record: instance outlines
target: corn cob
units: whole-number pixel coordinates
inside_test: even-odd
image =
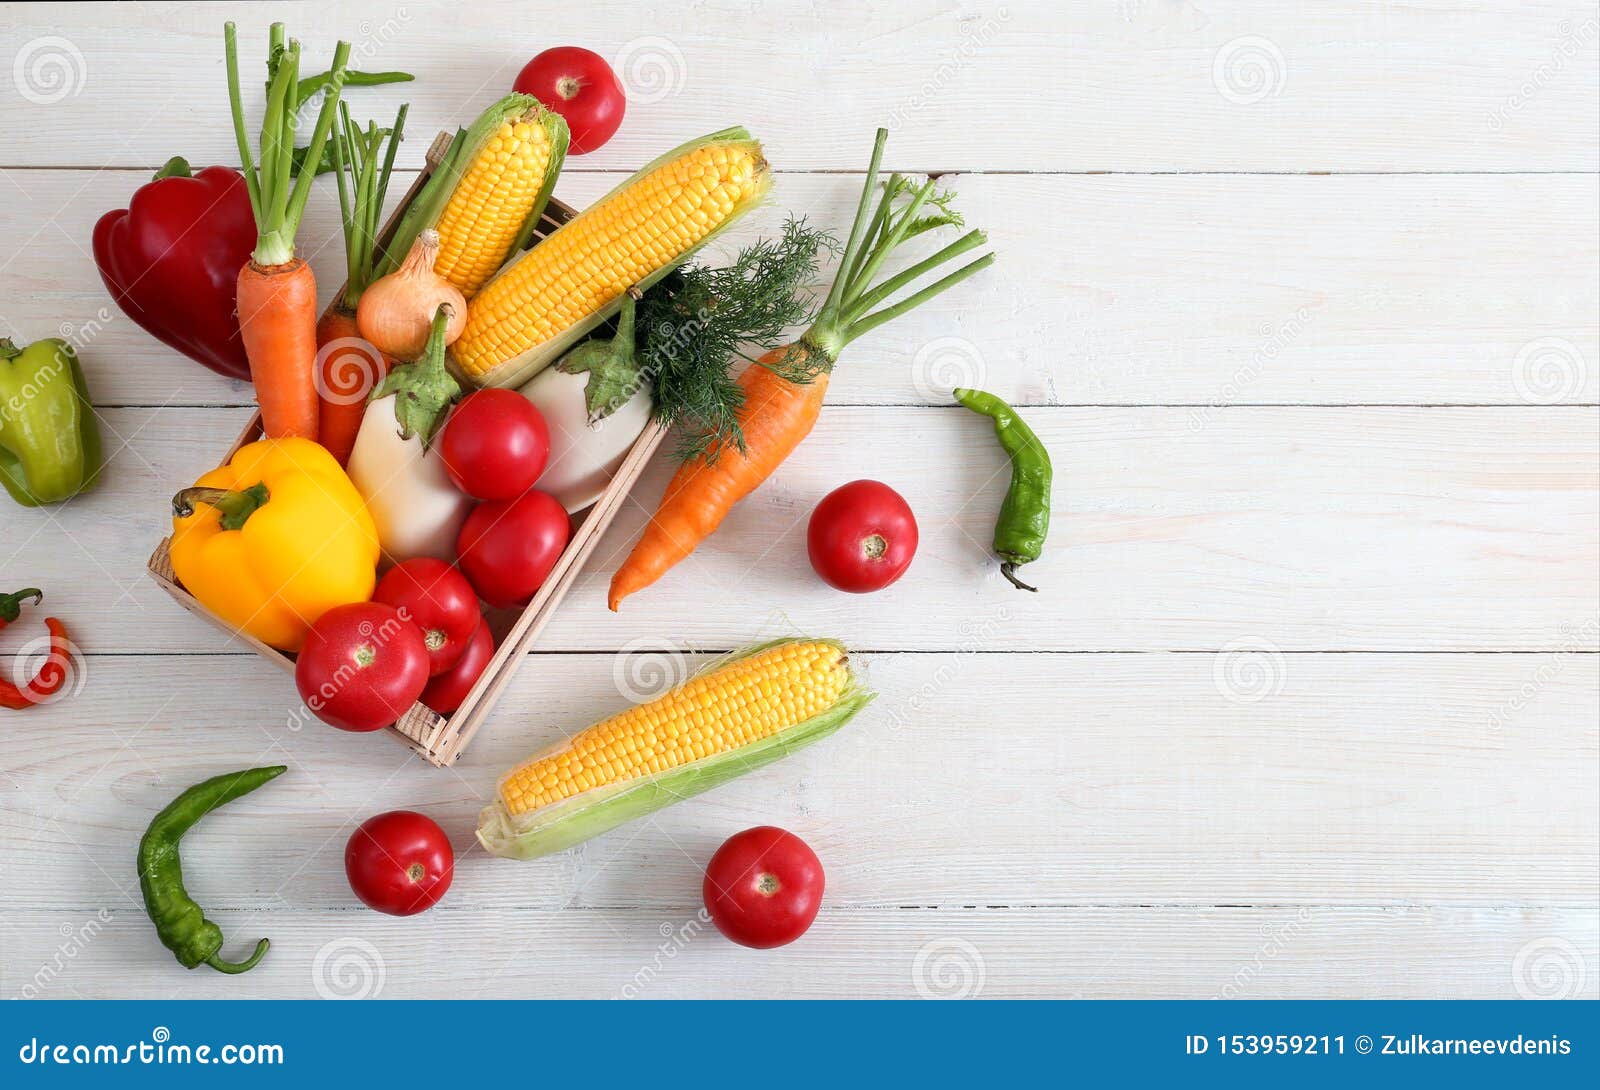
[[[431,227],[439,232],[441,241],[435,271],[470,299],[529,238],[545,208],[567,152],[568,132],[565,121],[529,95],[512,94],[489,108],[470,128],[458,133],[436,171],[408,209],[386,251],[384,273],[399,265],[418,232]]]
[[[601,200],[503,268],[472,302],[463,334],[451,353],[466,376],[479,385],[514,386],[526,381],[614,313],[629,287],[647,288],[755,205],[770,190],[771,176],[759,144],[742,128],[732,128],[692,141],[646,166]]]
[[[659,697],[596,724],[514,768],[501,780],[494,803],[481,812],[478,839],[490,853],[511,858],[533,858],[559,851],[674,802],[709,789],[788,754],[837,730],[872,698],[853,675],[845,648],[832,640],[787,639],[759,646],[720,662]]]

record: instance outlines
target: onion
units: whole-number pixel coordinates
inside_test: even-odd
[[[400,267],[370,284],[361,295],[357,311],[357,324],[362,336],[386,355],[403,360],[413,360],[421,354],[428,341],[432,319],[441,304],[449,305],[451,312],[444,339],[446,345],[455,342],[466,325],[467,305],[461,292],[433,270],[439,247],[439,233],[430,229],[419,233]]]

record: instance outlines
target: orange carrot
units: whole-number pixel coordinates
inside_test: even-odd
[[[237,277],[237,302],[241,336],[250,366],[266,436],[317,438],[319,419],[317,390],[316,285],[311,268],[295,256],[294,240],[333,121],[350,47],[345,41],[337,44],[322,105],[304,162],[296,177],[293,159],[300,101],[298,41],[285,40],[284,25],[276,22],[269,29],[267,104],[261,132],[259,170],[253,161],[241,102],[235,25],[225,23],[225,50],[230,106],[245,179],[258,232],[256,247]]]
[[[935,193],[933,180],[914,187],[898,173],[890,176],[874,213],[873,200],[887,131],[880,128],[852,230],[833,285],[812,326],[796,344],[768,352],[739,378],[744,399],[736,415],[744,438],[744,450],[730,448],[685,461],[670,482],[660,506],[609,585],[608,606],[615,612],[624,598],[654,583],[716,529],[735,504],[766,480],[810,432],[820,412],[832,366],[845,344],[950,288],[993,262],[988,253],[898,302],[880,307],[889,297],[940,264],[987,242],[982,231],[972,230],[929,257],[880,282],[876,278],[886,258],[899,244],[928,230],[962,222],[949,205],[950,195]]]
[[[380,128],[370,122],[365,130],[353,125],[344,102],[339,103],[341,135],[335,134],[332,148],[346,250],[347,278],[344,289],[330,304],[317,325],[318,350],[316,388],[321,403],[318,440],[344,466],[353,448],[364,415],[368,396],[383,380],[394,363],[360,334],[356,317],[358,304],[373,278],[379,251],[379,220],[408,107],[400,106],[393,128]]]
[[[670,482],[659,507],[629,556],[611,580],[608,607],[616,612],[622,599],[652,584],[715,531],[734,505],[761,484],[810,432],[820,412],[829,379],[825,371],[808,383],[795,383],[773,371],[770,365],[795,362],[790,352],[808,353],[804,345],[775,348],[746,370],[738,379],[745,398],[737,414],[745,443],[744,452],[728,447],[711,462],[696,457],[682,464]]]
[[[297,258],[285,264],[263,268],[250,261],[241,268],[236,289],[241,335],[248,359],[267,438],[297,436],[315,440],[318,435],[318,399],[315,379],[316,353],[316,283],[308,264]]]
[[[335,303],[326,310],[317,326],[318,349],[316,390],[321,403],[317,439],[343,466],[349,458],[365,411],[367,397],[385,377],[392,362],[359,335],[354,314]]]

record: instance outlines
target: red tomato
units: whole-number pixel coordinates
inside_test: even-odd
[[[448,417],[438,441],[440,456],[453,482],[466,494],[480,500],[505,500],[514,498],[532,487],[546,466],[550,445],[548,426],[537,408],[514,390],[484,388],[462,399]]]
[[[452,566],[434,558],[416,558],[396,565],[378,581],[372,600],[393,606],[421,630],[430,661],[429,676],[436,677],[446,672],[461,658],[482,619],[476,594],[465,577]]]
[[[913,559],[918,543],[918,528],[910,507],[902,497],[884,483],[859,479],[830,492],[814,509],[808,527],[808,554],[814,570],[829,586],[856,594],[882,589],[898,580]]]
[[[311,629],[295,664],[295,681],[301,697],[316,717],[340,729],[359,732],[377,730],[394,722],[417,700],[428,680],[429,660],[421,629],[403,618],[394,607],[373,601],[339,606],[325,612]]]
[[[487,621],[481,620],[457,662],[447,671],[431,679],[421,694],[420,701],[429,708],[441,714],[447,714],[456,710],[481,675],[493,655],[494,643]]]
[[[760,949],[783,946],[799,938],[811,925],[819,909],[825,885],[823,869],[815,853],[799,837],[779,828],[762,825],[737,834],[725,841],[707,865],[703,888],[704,905],[719,931],[737,944]]]
[[[345,850],[345,868],[352,890],[363,903],[374,910],[396,916],[407,916],[419,913],[435,905],[449,889],[453,876],[453,850],[441,826],[421,813],[398,809],[378,815],[363,822],[350,837]]]
[[[532,95],[567,120],[570,134],[569,154],[578,155],[597,149],[609,141],[620,125],[625,111],[625,93],[622,85],[605,60],[591,50],[573,45],[544,50],[523,68],[514,82],[514,91]]]
[[[546,579],[568,542],[571,522],[561,505],[549,494],[532,489],[513,500],[477,504],[468,515],[457,537],[457,550],[461,568],[481,597],[492,606],[507,607],[525,605]]]

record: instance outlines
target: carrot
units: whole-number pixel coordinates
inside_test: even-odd
[[[237,284],[237,302],[241,331],[266,435],[272,438],[294,436],[315,439],[318,433],[318,402],[313,370],[316,358],[316,283],[310,268],[302,260],[297,259],[265,269],[249,261],[241,268]]]
[[[299,42],[285,40],[283,23],[272,23],[269,34],[267,105],[261,130],[259,170],[253,160],[241,105],[235,25],[225,23],[225,46],[230,106],[244,174],[258,231],[257,245],[238,276],[237,297],[240,328],[267,437],[317,437],[319,422],[317,390],[316,283],[309,266],[295,256],[294,240],[333,121],[350,48],[347,42],[338,43],[309,150],[296,178],[293,155],[299,108]]]
[[[891,174],[874,212],[873,201],[887,131],[880,128],[855,219],[834,283],[810,329],[793,345],[768,352],[745,371],[739,381],[744,397],[737,414],[744,441],[742,448],[712,449],[685,462],[671,480],[659,507],[610,583],[608,606],[615,612],[626,597],[654,583],[717,529],[732,507],[766,480],[810,432],[820,412],[831,369],[845,344],[927,301],[994,262],[993,254],[986,254],[894,304],[881,306],[888,298],[940,264],[987,243],[984,233],[973,229],[929,257],[878,283],[877,276],[888,255],[906,240],[934,228],[962,223],[948,193],[936,193],[932,179],[915,188],[899,174]]]
[[[829,379],[825,371],[806,383],[792,382],[771,369],[802,345],[772,349],[739,377],[744,398],[736,415],[745,441],[745,451],[729,448],[712,461],[693,457],[680,466],[668,486],[659,507],[625,563],[613,576],[608,597],[609,608],[616,612],[622,599],[652,584],[715,530],[734,505],[761,484],[810,432],[820,412]]]
[[[343,465],[348,461],[365,411],[367,398],[387,374],[392,362],[359,335],[354,314],[335,303],[326,310],[317,325],[318,365],[316,390],[320,403],[317,439]]]

